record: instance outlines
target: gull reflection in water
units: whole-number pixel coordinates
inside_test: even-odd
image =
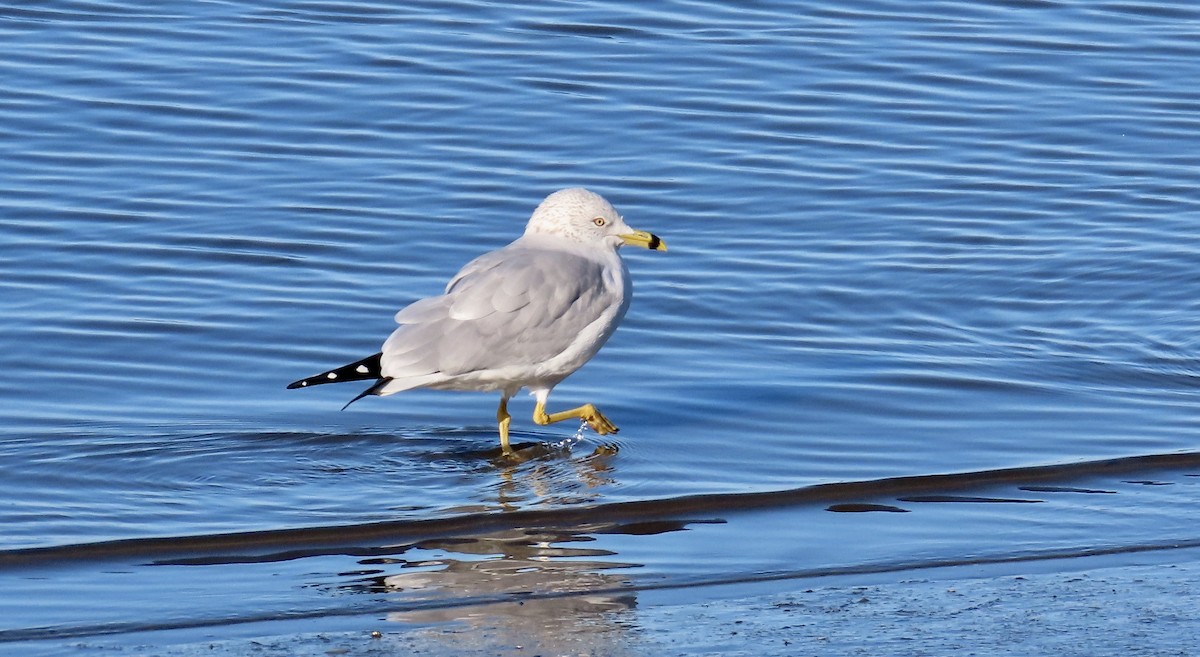
[[[413,545],[400,557],[364,559],[359,564],[376,567],[372,575],[343,588],[396,597],[400,609],[387,614],[388,620],[422,627],[403,633],[408,641],[432,641],[458,649],[520,646],[531,654],[574,654],[584,647],[596,654],[624,654],[633,638],[629,632],[636,620],[630,611],[637,605],[628,572],[639,565],[618,560],[614,551],[587,546],[605,534],[652,534],[685,529],[685,521],[655,521],[649,529],[645,523],[634,525],[597,524],[573,529],[509,529],[484,535],[430,540]]]

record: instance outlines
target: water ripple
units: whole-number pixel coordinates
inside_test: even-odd
[[[42,546],[145,536],[167,526],[180,535],[344,522],[407,521],[453,511],[550,510],[708,494],[759,494],[820,484],[1188,451],[1196,444],[1200,278],[1196,268],[1200,46],[1192,27],[1200,11],[1186,2],[827,3],[617,5],[335,2],[133,5],[102,0],[0,8],[0,361],[5,461],[23,465],[0,475],[0,496],[28,502],[10,510],[9,545]],[[287,381],[376,350],[399,306],[438,291],[463,262],[514,238],[537,200],[556,187],[585,184],[609,196],[632,224],[661,234],[673,248],[664,259],[626,253],[637,291],[626,322],[598,358],[555,390],[554,404],[598,403],[623,429],[608,446],[567,426],[535,431],[527,398],[512,402],[530,459],[507,469],[496,465],[493,396],[414,392],[337,411],[353,391],[284,391]],[[1040,512],[997,503],[988,520],[1018,533]]]

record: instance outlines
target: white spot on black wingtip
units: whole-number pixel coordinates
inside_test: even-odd
[[[370,371],[369,370],[365,365],[359,365],[356,369],[355,371],[361,374],[366,374]]]
[[[331,372],[327,373],[326,377],[331,380],[336,379],[338,375],[337,374],[336,372]]]
[[[308,381],[302,381],[300,384],[301,387],[305,387],[308,385]]]

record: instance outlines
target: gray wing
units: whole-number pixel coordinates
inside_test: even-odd
[[[383,374],[394,378],[421,377],[438,374],[449,377],[484,370],[541,363],[567,350],[581,331],[615,305],[622,304],[622,293],[606,286],[603,264],[565,252],[511,246],[483,255],[465,266],[448,285],[444,295],[420,300],[395,314],[400,325],[383,345]]]

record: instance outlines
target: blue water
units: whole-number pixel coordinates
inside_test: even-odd
[[[687,496],[780,491],[820,484],[1192,452],[1200,441],[1200,9],[1187,2],[815,2],[796,3],[572,3],[168,2],[55,2],[0,8],[0,550],[50,548],[101,541],[423,520],[596,506]],[[514,441],[542,447],[538,457],[515,465],[495,462],[494,395],[415,391],[338,410],[358,389],[283,390],[287,382],[375,352],[404,304],[437,292],[463,263],[518,236],[532,208],[551,190],[580,184],[606,195],[633,226],[662,235],[669,253],[624,252],[636,286],[632,309],[609,345],[550,398],[561,409],[593,401],[622,429],[613,441],[531,423],[532,400],[513,400]],[[951,524],[977,529],[966,543],[946,534],[942,513],[826,514],[818,508],[690,527],[661,551],[638,533],[588,537],[638,568],[623,584],[927,559],[1141,541],[1192,540],[1196,480],[1172,471],[1169,493],[1105,478],[1091,484],[1124,492],[1042,504],[968,505]],[[261,608],[354,608],[340,589],[356,560],[344,553],[225,574],[220,565],[172,574],[208,603],[177,614],[210,627],[260,608],[239,592],[241,582],[281,576],[294,582]],[[111,567],[60,575],[124,606],[82,611],[40,571],[14,570],[23,594],[0,594],[4,630],[144,620],[164,603],[153,574],[130,565],[128,577],[103,576]],[[796,548],[787,527],[828,525],[825,536],[861,545],[861,553]],[[446,599],[470,598],[469,587],[446,574]],[[505,550],[479,551],[475,560],[503,561]]]

